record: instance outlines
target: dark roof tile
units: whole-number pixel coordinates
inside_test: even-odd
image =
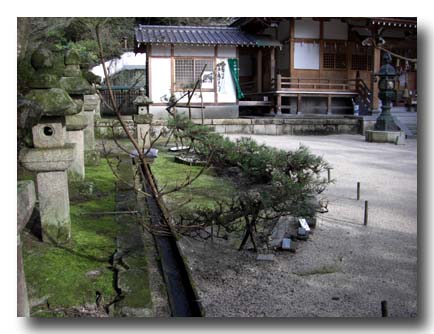
[[[211,27],[195,26],[161,26],[139,25],[135,30],[135,35],[137,43],[154,44],[181,44],[222,45],[245,46],[256,46],[281,47],[281,43],[267,36],[255,36],[242,31],[236,27],[225,27],[215,26]]]

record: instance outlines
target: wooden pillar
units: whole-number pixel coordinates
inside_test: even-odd
[[[290,69],[289,76],[291,77],[293,76],[294,60],[294,26],[295,28],[294,18],[291,18],[290,21],[290,40],[289,63],[289,71]]]
[[[174,95],[175,93],[175,65],[174,50],[174,46],[175,45],[171,44],[171,57],[170,55],[171,63],[171,95]]]
[[[262,57],[262,49],[259,48],[257,54],[257,93],[261,93],[262,91]]]
[[[218,48],[217,44],[214,48],[214,54],[213,67],[212,69],[213,73],[216,73],[216,68],[218,56]],[[217,83],[217,82],[216,78],[214,78],[214,88],[213,86],[214,94],[214,103],[218,103]],[[203,99],[202,93],[201,91],[201,96]],[[203,114],[203,107],[202,109],[202,116]],[[239,65],[239,61],[238,59],[238,63]]]
[[[318,73],[320,80],[322,77],[323,67],[323,63],[324,45],[324,38],[323,40],[324,33],[324,20],[322,19],[321,18],[319,22],[320,24],[320,31],[319,50],[319,69]]]
[[[280,93],[276,92],[276,112],[279,116],[282,112],[281,111],[281,101],[282,97],[281,97]],[[277,74],[276,79],[276,83],[275,87],[276,91],[281,91],[281,74]]]
[[[332,113],[332,96],[330,95],[328,95],[327,100],[327,115],[331,115]]]
[[[379,103],[378,92],[379,94],[378,86],[378,82],[374,82],[375,79],[373,75],[379,72],[381,64],[381,50],[377,49],[378,48],[373,48],[372,65],[372,74],[371,85],[372,99],[371,106],[373,110],[377,110],[379,107]]]
[[[298,94],[297,97],[297,114],[301,114],[302,103],[302,99],[301,94]]]
[[[145,68],[146,74],[146,95],[150,98],[152,99],[151,92],[151,59],[150,61],[151,53],[151,46],[149,43],[146,47],[146,70]]]
[[[273,47],[270,51],[270,83],[274,78],[275,80],[276,70],[276,63],[275,54],[275,50]]]

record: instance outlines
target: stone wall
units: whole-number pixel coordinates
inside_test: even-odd
[[[364,127],[370,126],[370,120],[363,121],[363,117],[351,116],[330,116],[326,117],[322,116],[307,115],[302,117],[298,116],[283,118],[254,118],[250,119],[246,118],[232,119],[204,119],[204,124],[213,128],[214,132],[226,134],[248,134],[271,135],[315,135],[338,134],[362,134]],[[111,126],[117,120],[105,118],[97,122],[96,129],[99,138],[113,138]],[[168,121],[162,120],[155,120],[152,122],[154,135],[158,134],[166,125]],[[119,124],[114,127],[116,136],[120,138],[127,138]],[[130,117],[124,117],[129,128],[135,136],[136,134],[133,121]],[[192,119],[194,123],[201,124],[201,119]]]
[[[239,116],[239,110],[238,105],[234,104],[228,105],[205,105],[203,113],[205,119],[213,119],[217,118],[232,119],[237,119]],[[154,106],[150,105],[150,112],[153,116],[154,119],[168,119],[168,114],[166,108],[168,106]],[[200,108],[191,108],[192,119],[201,119],[202,116]],[[182,115],[188,116],[188,108],[183,108],[177,107],[177,113]]]
[[[95,138],[105,138],[107,139],[115,137],[116,138],[127,138],[125,133],[118,120],[114,117],[104,117],[95,121]],[[136,130],[132,116],[124,116],[123,119],[127,125],[128,130],[132,133],[135,138],[136,136]]]

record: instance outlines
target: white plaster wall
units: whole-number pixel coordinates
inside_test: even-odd
[[[236,58],[237,54],[236,53],[236,47],[224,46],[218,46],[217,51],[217,53],[218,57],[227,58]]]
[[[230,72],[228,63],[227,59],[223,59],[219,58],[221,59],[217,59],[217,64],[223,61],[225,62],[224,80],[222,82],[221,89],[219,92],[219,86],[217,81],[217,101],[220,103],[228,103],[232,102],[235,103],[237,99],[236,98],[236,92],[235,85]]]
[[[294,68],[299,69],[312,69],[319,70],[319,44],[315,43],[294,43]]]
[[[318,21],[313,21],[313,19],[309,18],[303,18],[299,20],[295,20],[294,30],[294,34],[295,38],[314,38],[318,39],[320,36],[320,22]]]
[[[161,56],[170,57],[171,55],[171,48],[170,46],[156,45],[152,45],[151,50],[151,56]]]
[[[154,58],[150,57],[151,83],[151,92],[150,97],[154,103],[163,103],[167,102],[170,97],[171,93],[170,91],[171,87],[171,62],[170,58]]]
[[[214,57],[214,47],[212,46],[175,46],[174,49],[174,55],[177,56],[191,56],[198,57],[202,56],[209,57]]]
[[[214,92],[202,92],[203,102],[206,103],[214,103]],[[195,92],[191,100],[192,103],[201,103],[200,94],[200,92]],[[188,101],[188,99],[186,95],[184,98],[180,100],[180,103],[187,103]],[[178,99],[180,97],[185,93],[183,92],[176,92],[175,95]]]
[[[332,39],[343,40],[347,40],[348,36],[348,27],[347,23],[341,22],[342,21],[335,19],[330,20],[332,21],[325,21],[324,24],[324,39]]]

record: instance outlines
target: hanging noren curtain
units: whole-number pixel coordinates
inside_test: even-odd
[[[239,79],[239,70],[238,59],[232,58],[233,59],[228,59],[228,63],[229,67],[233,80],[234,80],[237,92],[237,98],[240,99],[244,98],[244,95],[241,89]]]

